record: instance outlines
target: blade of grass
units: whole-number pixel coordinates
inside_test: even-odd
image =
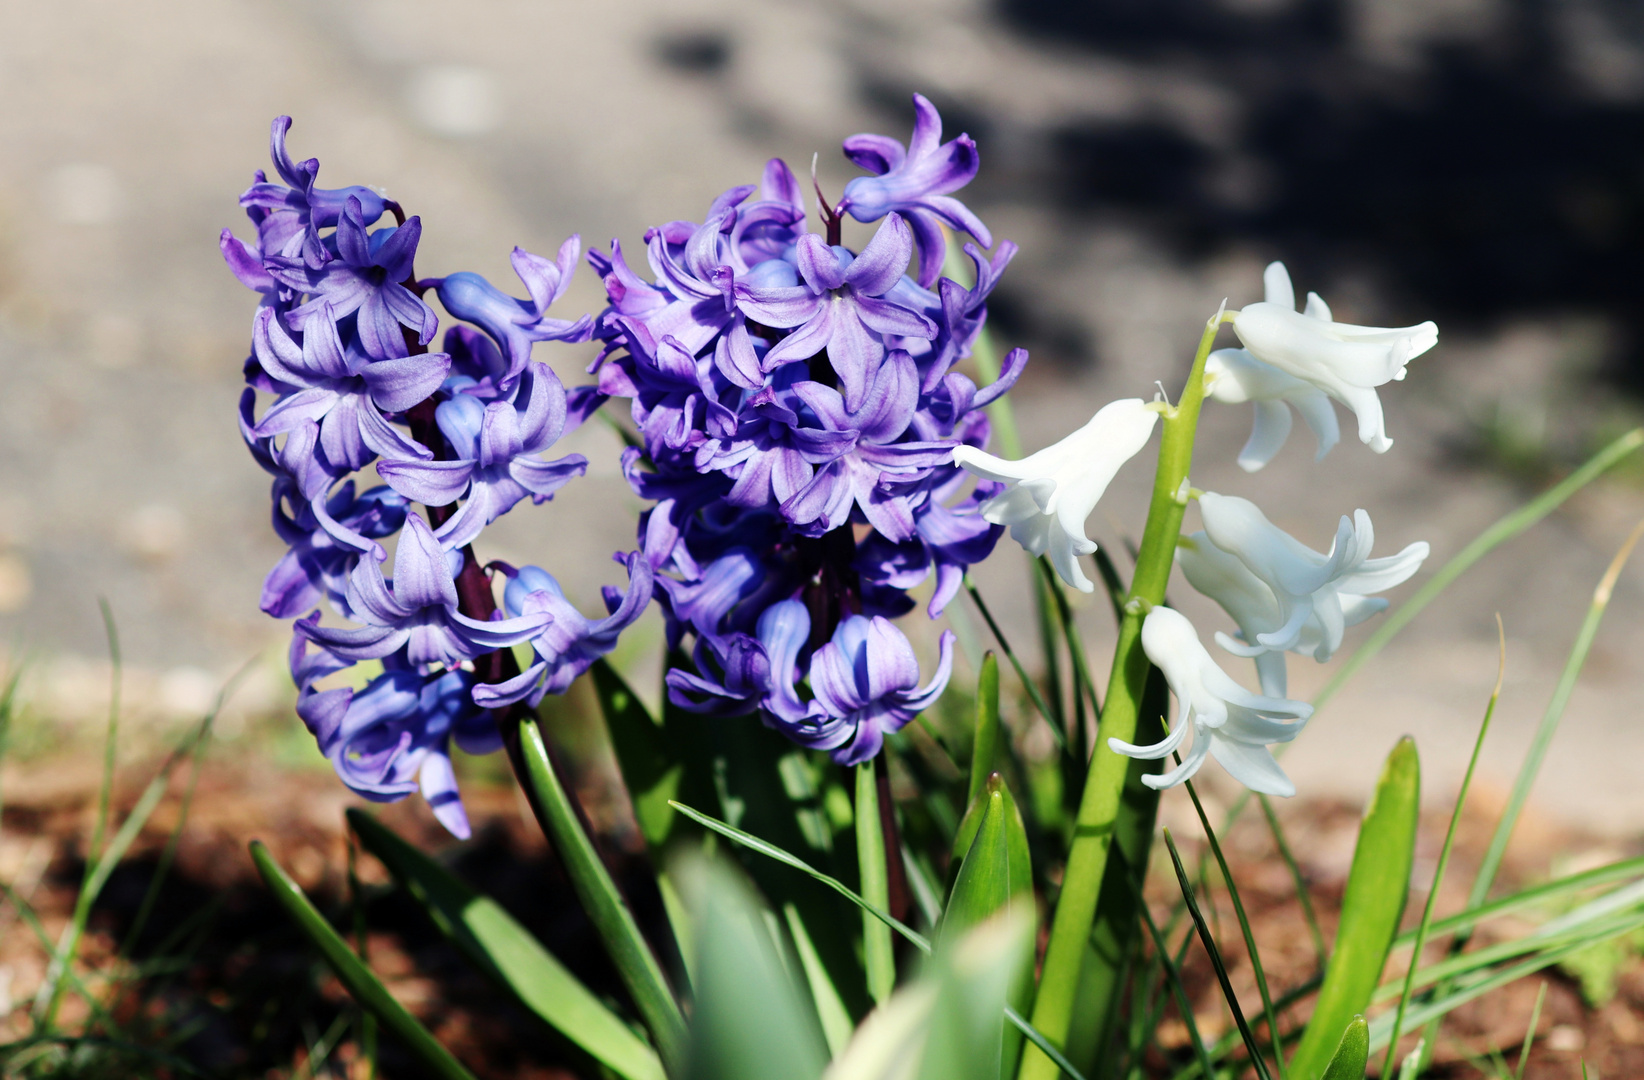
[[[123,955],[130,955],[158,900],[160,891],[173,863],[183,830],[188,820],[206,752],[215,723],[229,699],[256,662],[254,658],[243,664],[221,687],[189,748],[190,773],[180,805],[178,818],[163,849],[142,901],[119,951]]]
[[[103,775],[99,789],[98,805],[79,896],[69,924],[65,929],[46,976],[34,999],[33,1018],[35,1032],[50,1031],[54,1025],[61,1001],[63,973],[73,961],[89,915],[92,880],[101,862],[102,849],[110,811],[116,759],[122,683],[122,660],[118,631],[107,599],[99,597],[99,607],[104,624],[111,665],[110,703],[104,749]]]
[[[1499,650],[1498,676],[1491,694],[1463,777],[1416,935],[1382,1070],[1383,1075],[1390,1074],[1405,1014],[1408,1007],[1418,964],[1430,929],[1436,904],[1470,786],[1499,698],[1504,678],[1506,657],[1504,626],[1498,612],[1497,617]],[[1425,1037],[1430,1043],[1437,1033],[1430,1032]]]
[[[1540,986],[1521,1050],[1519,1061],[1514,1074],[1514,1080],[1523,1080],[1524,1073],[1528,1062],[1547,989],[1547,984],[1544,980]]]
[[[1269,1030],[1269,1036],[1276,1047],[1279,1043],[1280,1032],[1264,969],[1250,924],[1235,881],[1218,840],[1205,812],[1201,801],[1192,782],[1188,780],[1185,784],[1214,858],[1227,888],[1250,960]],[[1280,1080],[1286,1080],[1282,1054],[1275,1054],[1275,1062]]]
[[[1471,566],[1497,547],[1520,534],[1556,509],[1576,493],[1644,444],[1644,428],[1636,428],[1612,442],[1562,481],[1528,503],[1499,519],[1453,557],[1408,600],[1388,615],[1385,621],[1344,662],[1312,702],[1319,709],[1362,667],[1379,652],[1410,622]]]
[[[1258,799],[1278,851],[1286,865],[1295,886],[1298,899],[1315,951],[1317,969],[1322,971],[1327,961],[1328,951],[1312,903],[1309,889],[1268,796],[1258,795]]]
[[[871,903],[840,881],[818,870],[784,850],[761,839],[676,801],[669,804],[676,810],[701,825],[743,846],[807,874],[837,892],[875,917],[918,947],[922,952],[931,953],[930,941],[891,915],[881,907]]]
[[[1556,732],[1608,606],[1621,571],[1644,532],[1644,521],[1640,521],[1621,545],[1595,589],[1589,609],[1572,647],[1562,674],[1523,762],[1469,895],[1468,906],[1474,907],[1482,903],[1493,883],[1512,832],[1535,781],[1552,739]]]
[[[1065,748],[1066,742],[1059,724],[1052,718],[1052,714],[1039,689],[1020,662],[976,587],[967,577],[965,583],[968,594],[989,627],[1000,647],[1011,664],[1035,708],[1049,727],[1060,749]]]
[[[599,935],[670,1073],[676,1071],[684,1062],[686,1026],[657,958],[641,933],[631,911],[578,818],[575,807],[554,768],[535,718],[521,720],[518,739],[528,778],[542,812],[543,823],[582,904]]]
[[[434,1074],[447,1080],[474,1080],[473,1075],[410,1013],[392,995],[372,971],[365,966],[321,913],[317,910],[297,883],[287,875],[260,841],[252,841],[250,851],[258,870],[281,905],[298,924],[357,1003],[374,1013],[384,1025],[398,1037],[404,1046]]]
[[[1216,1075],[1207,1049],[1198,1028],[1193,1010],[1180,974],[1180,962],[1192,937],[1191,931],[1184,939],[1182,953],[1172,962],[1167,944],[1147,907],[1144,903],[1140,908],[1140,913],[1154,944],[1156,955],[1160,958],[1203,1075],[1210,1078]]]
[[[1165,828],[1163,835],[1182,894],[1206,952],[1210,959],[1225,998],[1249,1053],[1250,1058],[1262,1080],[1270,1080],[1270,1074],[1253,1033],[1238,1002],[1218,948],[1200,909],[1191,884],[1170,830]]]
[[[1599,867],[1544,883],[1503,898],[1434,922],[1429,934],[1440,935],[1468,929],[1487,919],[1513,913],[1564,893],[1600,886],[1644,872],[1644,856]],[[1395,939],[1394,948],[1407,947],[1414,941],[1416,930],[1412,928]]]
[[[1073,691],[1077,700],[1081,689],[1094,717],[1100,715],[1099,696],[1088,666],[1086,650],[1062,585],[1046,557],[1041,556],[1037,561],[1046,585],[1056,605],[1058,617],[1063,627],[1066,647],[1072,660],[1074,683]],[[1082,723],[1070,731],[1069,743],[1077,748],[1084,745],[1085,734]]]
[[[1072,1080],[1085,1080],[1082,1075],[1062,1054],[1015,1009],[1007,1004],[1004,1009],[1006,1018],[1022,1032],[1025,1037],[1041,1050]]]
[[[1040,560],[1030,560],[1028,570],[1033,579],[1036,620],[1040,636],[1040,646],[1044,664],[1044,696],[1053,713],[1055,725],[1062,731],[1064,747],[1073,745],[1074,741],[1066,707],[1064,703],[1059,641],[1061,634],[1059,611],[1054,588],[1046,582],[1038,564]],[[1082,703],[1075,692],[1074,703],[1079,713],[1083,712]]]

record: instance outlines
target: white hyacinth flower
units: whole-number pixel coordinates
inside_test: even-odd
[[[1088,594],[1095,587],[1079,568],[1078,557],[1095,552],[1097,545],[1085,536],[1085,523],[1120,467],[1145,446],[1160,414],[1140,398],[1114,401],[1100,409],[1086,425],[1053,445],[1017,461],[1008,461],[963,444],[955,449],[953,461],[978,477],[1007,484],[1006,490],[983,503],[980,512],[987,522],[1009,526],[1012,537],[1033,556],[1049,553],[1051,563],[1064,581]]]
[[[1314,710],[1306,703],[1250,693],[1224,672],[1205,649],[1189,619],[1172,609],[1158,606],[1146,616],[1140,637],[1147,658],[1161,670],[1178,702],[1178,721],[1164,740],[1151,746],[1137,746],[1111,737],[1107,743],[1113,752],[1133,758],[1164,759],[1181,745],[1190,730],[1193,734],[1193,745],[1177,768],[1161,775],[1144,775],[1143,782],[1156,790],[1173,786],[1191,778],[1211,754],[1232,776],[1254,792],[1288,797],[1295,793],[1294,786],[1266,747],[1295,739]]]
[[[1246,349],[1220,349],[1208,355],[1204,375],[1205,395],[1224,404],[1254,403],[1255,415],[1251,434],[1236,463],[1247,472],[1256,472],[1267,464],[1283,446],[1294,424],[1290,410],[1293,406],[1314,433],[1318,446],[1315,460],[1321,460],[1339,440],[1341,431],[1329,396],[1312,384],[1258,360]]]
[[[1375,387],[1404,377],[1407,363],[1436,345],[1438,330],[1432,321],[1405,328],[1377,328],[1334,322],[1328,305],[1315,293],[1309,293],[1304,312],[1296,312],[1293,285],[1283,264],[1275,261],[1265,269],[1265,301],[1246,306],[1233,319],[1234,331],[1254,358],[1315,386],[1353,411],[1358,418],[1360,439],[1378,453],[1384,453],[1393,443],[1386,435],[1384,418]]]
[[[1208,543],[1243,564],[1255,581],[1269,589],[1274,605],[1273,614],[1260,615],[1249,581],[1239,580],[1226,561],[1206,558],[1188,574],[1200,571],[1205,584],[1194,587],[1219,602],[1239,622],[1247,643],[1241,646],[1224,636],[1218,642],[1238,655],[1257,656],[1269,651],[1304,651],[1321,662],[1329,659],[1340,646],[1345,627],[1361,622],[1388,606],[1386,600],[1371,596],[1406,581],[1417,571],[1431,550],[1426,542],[1413,543],[1394,556],[1370,559],[1375,534],[1368,514],[1360,508],[1351,520],[1343,516],[1329,553],[1316,552],[1271,523],[1254,503],[1242,498],[1206,492],[1198,498]]]

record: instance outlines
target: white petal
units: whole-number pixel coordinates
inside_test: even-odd
[[[1320,461],[1340,440],[1339,423],[1328,395],[1308,385],[1304,390],[1286,396],[1286,400],[1295,407],[1317,439],[1318,447],[1315,460]]]
[[[1293,420],[1289,406],[1282,401],[1259,401],[1254,402],[1254,422],[1250,437],[1238,456],[1237,465],[1246,472],[1256,472],[1268,464],[1282,447],[1292,428]]]
[[[1316,292],[1310,291],[1307,296],[1307,302],[1303,313],[1310,317],[1319,319],[1324,322],[1332,322],[1333,318],[1329,306]]]
[[[1295,795],[1294,785],[1276,762],[1269,751],[1262,747],[1246,745],[1213,735],[1209,739],[1210,749],[1226,771],[1252,791],[1264,794],[1288,797]]]
[[[1281,306],[1294,311],[1296,304],[1292,281],[1284,264],[1280,261],[1274,261],[1265,268],[1263,278],[1264,282],[1265,302]]]

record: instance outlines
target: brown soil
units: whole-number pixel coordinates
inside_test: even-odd
[[[178,1039],[174,1051],[214,1077],[305,1076],[309,1048],[348,1007],[346,995],[266,892],[247,854],[247,841],[258,837],[340,925],[348,925],[348,849],[341,811],[355,802],[327,770],[286,770],[218,760],[206,767],[159,904],[132,950],[120,951],[177,816],[183,776],[102,893],[77,972],[133,1039]],[[368,855],[356,861],[366,898],[368,958],[393,992],[484,1080],[596,1076],[598,1070],[472,970]],[[1478,1076],[1473,1060],[1499,1050],[1513,1069],[1540,983],[1548,987],[1526,1078],[1579,1078],[1583,1059],[1594,1077],[1644,1077],[1644,963],[1624,964],[1613,1001],[1596,1010],[1584,1004],[1577,983],[1557,970],[1517,983],[1461,1008],[1444,1024],[1433,1077]],[[418,799],[374,809],[398,832],[439,853],[470,883],[496,897],[595,990],[619,1002],[623,995],[557,865],[512,787],[468,783],[464,789],[476,835],[460,847],[437,826]],[[53,941],[71,916],[96,807],[95,767],[80,760],[7,767],[0,877],[28,901]],[[1224,840],[1275,994],[1309,979],[1317,959],[1289,876],[1258,813],[1251,812]],[[1279,810],[1329,941],[1358,826],[1356,810],[1338,804],[1295,801]],[[10,903],[0,913],[0,1039],[29,1034],[29,1004],[46,970],[47,952]],[[1508,887],[1633,854],[1527,818],[1501,876]],[[644,922],[656,929],[660,912],[613,782],[597,772],[578,789]],[[1465,818],[1437,912],[1457,911],[1495,819],[1499,798],[1480,792]],[[1183,975],[1201,1032],[1210,1039],[1231,1024],[1203,950],[1192,944]],[[1252,1019],[1261,1009],[1226,891],[1215,887],[1211,906],[1236,990]],[[1188,1061],[1186,1027],[1171,1008],[1150,1068]],[[1424,819],[1415,877],[1430,881],[1449,814],[1441,811]],[[1186,798],[1166,797],[1164,817],[1193,863],[1199,831]],[[1148,894],[1157,920],[1168,919],[1177,888],[1156,867]],[[326,1064],[337,1075],[366,1075],[351,1036]],[[416,1066],[384,1039],[383,1076],[420,1076]],[[137,970],[157,953],[187,958],[174,973]],[[132,770],[115,803],[129,808],[148,774]],[[86,1005],[71,994],[62,1015],[71,1028],[86,1020]],[[1520,923],[1480,933],[1478,943],[1523,931]],[[1417,891],[1405,920],[1413,925],[1427,896]],[[152,1075],[181,1075],[161,1064]]]

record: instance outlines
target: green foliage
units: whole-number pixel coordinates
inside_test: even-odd
[[[1414,742],[1406,736],[1396,746],[1388,758],[1371,801],[1364,814],[1343,900],[1336,942],[1310,1022],[1290,1062],[1290,1073],[1298,1080],[1314,1080],[1322,1074],[1338,1036],[1353,1016],[1364,1012],[1379,979],[1401,920],[1409,889],[1419,812],[1420,766]]]
[[[620,1076],[633,1080],[662,1080],[662,1062],[645,1043],[496,902],[480,894],[361,809],[348,809],[347,820],[365,848],[382,861],[396,879],[424,908],[441,931],[485,974],[514,993],[527,1008]]]
[[[1620,974],[1644,955],[1644,930],[1635,930],[1595,944],[1573,953],[1558,963],[1559,970],[1577,981],[1584,1000],[1592,1007],[1602,1007],[1614,999]]]
[[[682,1075],[685,1080],[768,1080],[773,1077],[816,1080],[829,1059],[820,1023],[769,931],[772,919],[750,890],[723,864],[695,868],[696,886],[697,996]]]
[[[253,841],[250,850],[255,865],[278,901],[316,947],[355,1001],[368,1010],[428,1069],[443,1080],[473,1080],[473,1075],[453,1056],[397,1001],[309,900],[300,887],[279,866],[260,841]]]
[[[1367,1068],[1370,1050],[1368,1026],[1363,1016],[1354,1016],[1343,1033],[1337,1047],[1320,1080],[1363,1080]]]

